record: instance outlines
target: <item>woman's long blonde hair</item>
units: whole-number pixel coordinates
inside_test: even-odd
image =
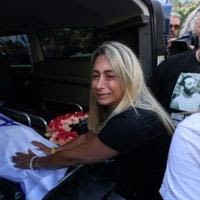
[[[104,55],[111,66],[114,72],[119,79],[121,83],[124,94],[119,104],[113,110],[109,112],[102,106],[98,104],[94,96],[92,90],[90,96],[90,105],[89,118],[88,123],[89,129],[97,133],[99,132],[101,128],[105,125],[108,120],[114,116],[131,107],[135,108],[140,108],[150,110],[156,113],[161,121],[169,132],[172,133],[173,129],[173,125],[170,119],[167,114],[159,104],[154,98],[149,91],[145,83],[143,73],[139,62],[137,58],[131,49],[121,43],[111,41],[113,42],[107,42],[101,45],[93,54],[91,65],[92,64],[93,67],[96,59],[99,55]]]

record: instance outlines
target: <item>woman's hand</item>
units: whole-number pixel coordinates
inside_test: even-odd
[[[26,169],[30,169],[30,161],[32,157],[36,156],[29,148],[28,153],[16,152],[16,154],[15,155],[11,157],[12,162],[14,163],[14,167],[19,168]]]
[[[50,148],[42,143],[37,141],[32,141],[32,144],[37,147],[37,149],[42,151],[46,154],[48,155],[51,154],[51,148]]]

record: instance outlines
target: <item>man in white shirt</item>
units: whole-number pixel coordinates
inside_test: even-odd
[[[200,113],[196,113],[187,118],[177,126],[177,128],[174,133],[168,157],[167,166],[164,177],[162,185],[160,189],[160,193],[164,200],[199,200],[200,198],[200,144]]]

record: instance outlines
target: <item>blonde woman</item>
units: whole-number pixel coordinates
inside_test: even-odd
[[[92,75],[90,107],[88,126],[90,131],[84,135],[79,136],[77,139],[61,147],[55,148],[55,153],[50,155],[50,148],[38,142],[33,142],[33,144],[49,155],[42,157],[38,157],[30,153],[17,153],[12,157],[15,167],[19,168],[30,169],[30,162],[33,169],[52,169],[91,163],[101,162],[107,159],[115,157],[119,162],[121,169],[121,175],[125,180],[120,182],[129,186],[133,189],[134,196],[130,196],[121,191],[121,195],[127,199],[147,200],[156,200],[161,199],[158,192],[164,172],[168,150],[171,138],[170,135],[173,130],[173,125],[165,112],[149,92],[145,83],[141,67],[134,53],[126,46],[117,42],[106,42],[94,52],[92,60],[93,71]]]

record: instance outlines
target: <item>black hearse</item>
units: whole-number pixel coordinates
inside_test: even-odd
[[[12,0],[1,1],[0,2],[0,108],[0,112],[2,112],[43,132],[46,128],[46,124],[51,118],[58,114],[73,111],[88,111],[88,106],[90,79],[90,73],[91,69],[90,62],[91,55],[95,48],[104,41],[111,40],[119,41],[131,47],[136,53],[142,63],[147,82],[148,82],[157,64],[158,56],[163,55],[165,51],[164,36],[164,21],[162,8],[159,2],[151,0],[45,0],[22,0],[18,1]]]
[[[122,42],[131,47],[137,54],[143,66],[146,77],[148,81],[157,63],[157,59],[159,55],[163,54],[165,48],[164,43],[163,26],[164,28],[162,8],[159,2],[146,0],[121,0],[117,1],[113,0],[82,0],[64,1],[65,0],[54,1],[40,0],[28,1],[23,0],[17,1],[8,0],[0,2],[0,92],[0,98],[4,106],[43,116],[50,110],[57,112],[73,109],[88,109],[88,103],[90,79],[90,58],[91,54],[96,47],[104,41],[109,40],[114,40]]]

